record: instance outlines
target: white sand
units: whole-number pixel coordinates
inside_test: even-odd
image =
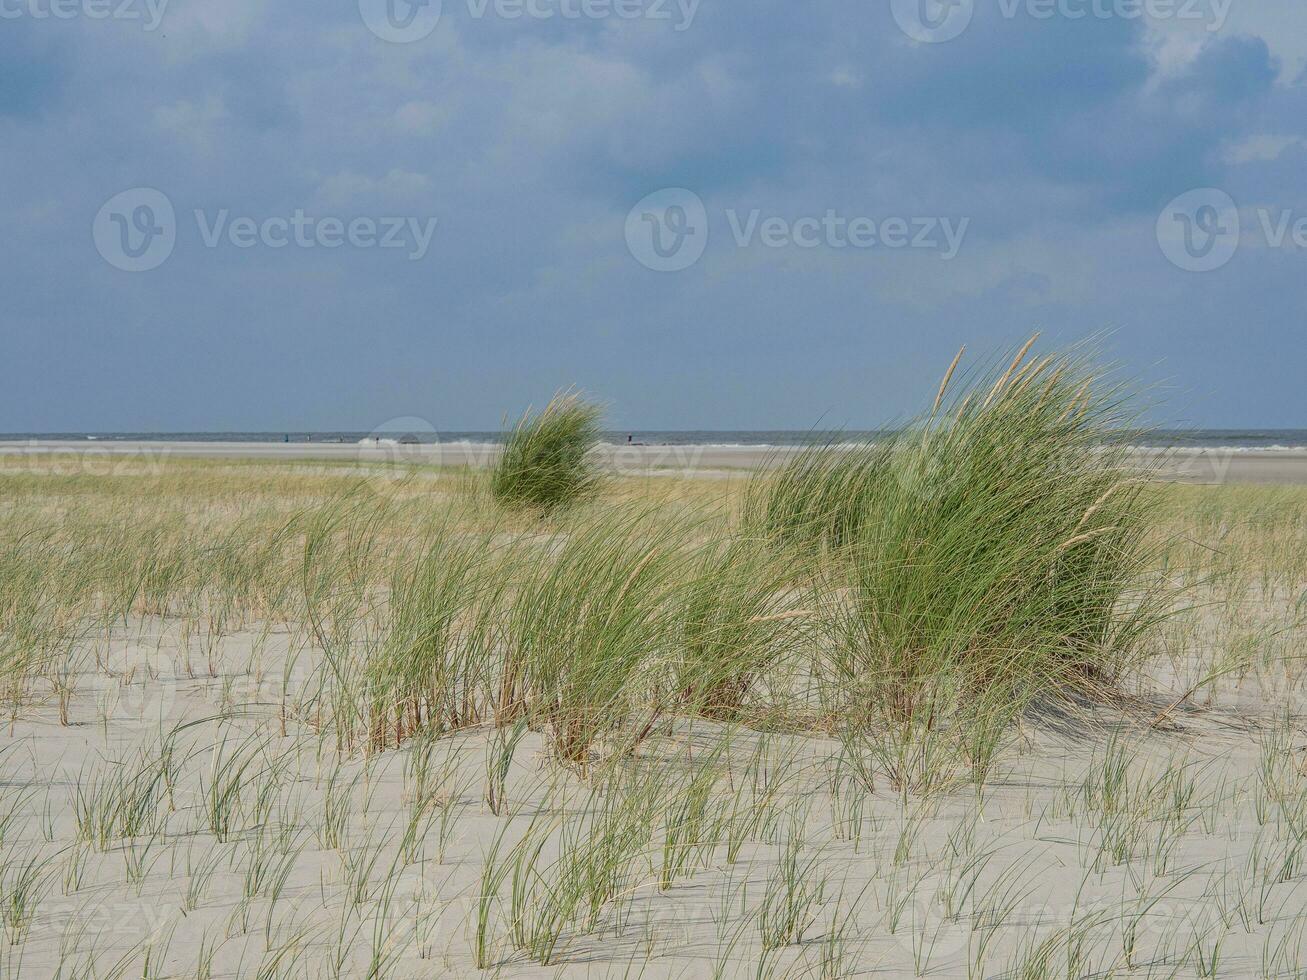
[[[1302,975],[1304,867],[1284,868],[1302,837],[1286,814],[1302,803],[1272,799],[1258,777],[1262,743],[1275,722],[1277,671],[1249,677],[1204,711],[1176,710],[1177,728],[1133,740],[1135,782],[1145,786],[1168,766],[1194,794],[1177,804],[1172,816],[1104,816],[1082,799],[1082,781],[1105,740],[1062,718],[1032,719],[980,801],[965,785],[927,803],[902,800],[882,782],[869,794],[836,764],[839,746],[825,739],[736,732],[717,799],[747,814],[758,793],[774,790],[732,865],[725,839],[707,841],[692,870],[661,893],[655,883],[662,856],[656,835],[591,932],[565,928],[554,967],[528,961],[508,940],[509,878],[490,917],[492,976],[660,977],[1001,975],[1048,938],[1052,975],[1193,976],[1197,953],[1218,942],[1222,976]],[[52,703],[26,712],[2,742],[4,887],[9,895],[23,859],[34,857],[47,883],[23,943],[3,946],[5,977],[111,976],[115,963],[137,978],[148,950],[161,976],[201,976],[208,949],[214,976],[366,977],[374,953],[383,956],[388,977],[472,976],[477,904],[486,854],[501,833],[508,847],[535,826],[579,826],[582,810],[595,804],[584,781],[546,764],[540,738],[528,734],[513,756],[506,814],[492,815],[484,799],[489,732],[466,732],[437,743],[438,805],[430,809],[407,861],[398,856],[414,788],[403,772],[410,749],[338,760],[332,747],[293,721],[282,735],[282,696],[302,694],[312,649],[287,668],[288,636],[243,632],[207,648],[201,636],[184,643],[178,623],[154,619],[121,625],[109,641],[92,638],[67,727]],[[159,755],[164,733],[175,731],[176,786],[152,836],[110,842],[102,854],[77,842],[74,797]],[[804,940],[767,952],[761,940],[764,904],[776,910],[785,844],[797,831],[807,884],[822,893],[803,914]],[[229,840],[219,843],[210,829],[204,799],[216,781],[216,759],[255,758]],[[705,762],[723,729],[700,722],[651,741],[643,754],[670,771]],[[261,848],[275,880],[280,846],[288,851],[280,897],[241,900]],[[323,839],[332,784],[350,789],[346,839],[336,848]],[[1189,686],[1182,661],[1149,695],[1155,708]],[[541,892],[557,881],[556,842],[547,845],[529,887]],[[1129,838],[1124,856],[1110,854],[1113,838]],[[1130,929],[1136,932],[1130,972],[1124,958]],[[835,958],[846,972],[821,972]],[[270,793],[260,808],[257,785]]]
[[[408,446],[389,443],[284,443],[85,441],[0,442],[0,458],[21,459],[42,466],[59,465],[60,458],[79,460],[61,464],[79,472],[110,474],[127,460],[143,466],[158,465],[169,459],[195,459],[335,462],[340,464],[445,466],[483,468],[492,464],[500,450],[493,444],[453,443]],[[745,446],[603,446],[598,451],[605,467],[616,473],[697,476],[725,475],[784,460],[797,451],[792,448],[771,449]],[[1307,450],[1238,451],[1215,449],[1167,450],[1167,475],[1174,480],[1192,483],[1307,484]],[[1140,452],[1141,460],[1151,458],[1153,452]]]

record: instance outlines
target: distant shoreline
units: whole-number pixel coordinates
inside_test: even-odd
[[[43,457],[76,455],[85,458],[88,472],[98,471],[93,461],[138,458],[146,462],[174,459],[309,461],[380,465],[395,464],[482,468],[494,462],[500,446],[489,442],[461,442],[402,444],[383,435],[380,442],[298,442],[106,440],[0,440],[0,462],[20,458],[35,462]],[[1164,476],[1177,482],[1201,484],[1256,484],[1307,485],[1307,447],[1257,449],[1240,447],[1168,448],[1139,447],[1135,451],[1143,461],[1162,453],[1169,459]],[[801,447],[697,444],[633,445],[604,443],[596,451],[605,467],[618,473],[705,477],[737,475],[742,471],[784,460]]]
[[[216,432],[0,432],[0,444],[94,443],[115,444],[229,444],[319,446],[356,445],[365,441],[390,440],[442,446],[468,444],[474,447],[499,444],[500,431],[439,430],[417,418],[395,420],[368,431],[332,430],[328,431]],[[608,430],[602,439],[616,447],[631,443],[654,447],[684,446],[729,449],[775,449],[800,446],[827,439],[836,444],[864,444],[895,434],[896,429],[815,429],[805,430]],[[1121,433],[1117,441],[1149,448],[1215,449],[1234,452],[1263,451],[1307,451],[1307,429],[1273,428],[1233,428],[1225,429],[1153,429],[1138,433]]]

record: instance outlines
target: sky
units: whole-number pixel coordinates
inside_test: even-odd
[[[1307,427],[1307,4],[1295,0],[353,0],[0,0],[0,380],[0,432],[372,430],[415,417],[437,431],[484,430],[574,384],[607,404],[614,429],[763,429],[885,425],[923,409],[960,344],[981,361],[1041,330],[1045,347],[1092,341],[1146,392],[1159,424],[1207,427]]]

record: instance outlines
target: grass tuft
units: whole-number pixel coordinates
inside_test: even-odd
[[[1126,391],[1106,380],[1092,358],[1078,351],[1028,360],[1029,343],[1003,369],[976,373],[950,396],[943,386],[930,414],[872,446],[840,450],[829,445],[806,450],[770,480],[762,478],[751,491],[748,518],[768,537],[836,558],[826,563],[833,596],[831,659],[837,714],[851,728],[877,731],[899,762],[894,781],[934,782],[912,747],[938,742],[929,765],[939,771],[962,765],[983,776],[1014,716],[1034,698],[1066,690],[1106,692],[1137,660],[1170,597],[1149,569],[1156,567],[1153,528],[1159,495],[1116,436],[1134,424]]]
[[[495,498],[506,504],[551,509],[592,498],[600,487],[601,479],[589,454],[600,438],[603,410],[569,390],[556,395],[540,413],[526,412],[505,439],[502,454],[492,473],[491,489]]]

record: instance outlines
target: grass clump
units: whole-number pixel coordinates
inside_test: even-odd
[[[490,687],[491,663],[498,638],[497,620],[510,579],[492,535],[464,535],[446,522],[426,533],[414,561],[398,564],[391,576],[388,632],[379,653],[367,664],[370,743],[374,749],[383,749],[422,732],[443,733],[480,723]]]
[[[752,693],[784,663],[796,656],[814,617],[813,598],[795,587],[802,560],[785,549],[776,549],[760,538],[731,533],[715,537],[699,547],[682,597],[682,647],[673,665],[672,689],[678,692],[679,710],[723,721],[740,721]]]
[[[979,373],[950,400],[945,382],[930,414],[872,447],[823,456],[811,450],[780,475],[772,495],[755,493],[755,515],[768,520],[771,533],[816,550],[838,550],[832,591],[845,597],[833,607],[830,653],[841,725],[876,733],[875,747],[897,782],[932,780],[951,757],[983,772],[1011,718],[1035,697],[1068,690],[1107,692],[1137,658],[1165,603],[1159,584],[1146,574],[1155,556],[1151,537],[1158,497],[1135,462],[1112,437],[1131,424],[1129,401],[1120,387],[1103,382],[1091,359],[1076,352],[1027,361],[1028,343],[1002,372]],[[814,481],[806,509],[798,505],[804,480]],[[931,744],[929,773],[921,772],[921,746]]]
[[[830,435],[812,443],[776,469],[776,473],[754,480],[747,489],[743,507],[746,523],[754,532],[779,544],[796,545],[818,552],[843,549],[856,540],[858,529],[867,521],[872,487],[889,460],[890,450],[884,444],[840,445],[840,435]]]
[[[658,694],[656,680],[678,636],[678,608],[686,577],[687,554],[684,545],[689,528],[643,509],[585,511],[567,524],[517,584],[508,619],[509,648],[502,679],[498,713],[501,723],[523,714],[549,732],[555,756],[567,762],[584,764],[595,743],[635,723],[634,732],[644,731],[636,716],[651,724],[667,700]]]
[[[505,439],[502,453],[492,473],[491,489],[495,498],[507,504],[552,509],[593,497],[599,489],[601,478],[589,455],[601,436],[602,409],[572,392],[564,392],[555,396],[540,413],[526,412]]]

